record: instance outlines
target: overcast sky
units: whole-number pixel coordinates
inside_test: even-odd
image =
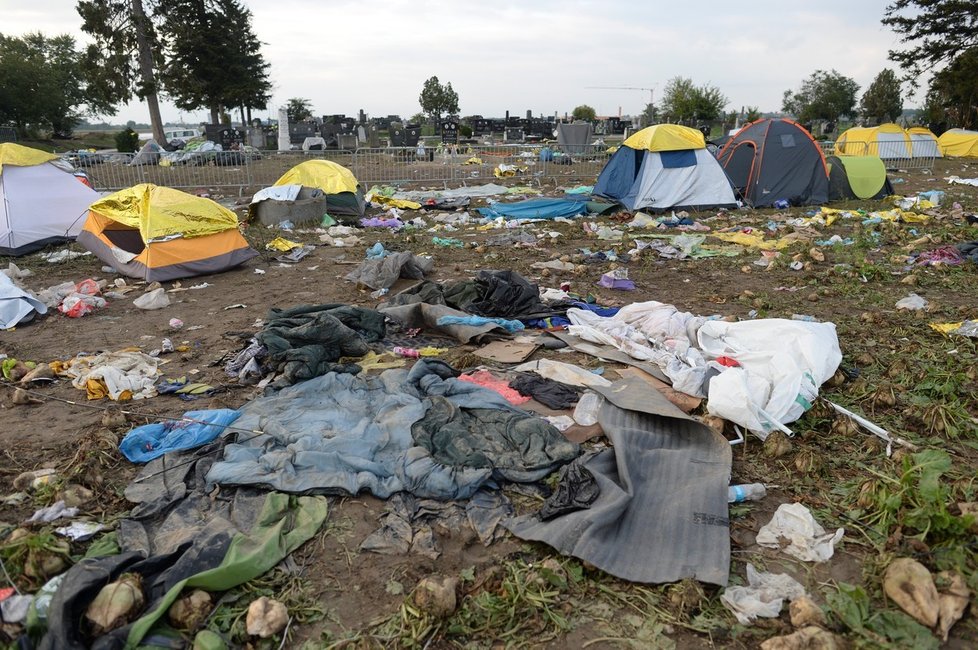
[[[863,91],[883,67],[892,67],[886,52],[898,44],[894,34],[879,23],[887,1],[821,0],[796,9],[783,0],[664,2],[653,0],[361,0],[353,3],[334,0],[244,0],[254,13],[253,25],[271,67],[274,92],[267,116],[290,97],[310,98],[316,115],[342,113],[353,115],[361,108],[371,115],[399,114],[407,117],[419,111],[418,97],[424,80],[435,74],[459,93],[461,115],[501,116],[505,113],[564,114],[580,104],[592,105],[599,115],[638,114],[649,100],[649,91],[593,89],[589,86],[654,88],[656,104],[668,79],[678,76],[718,86],[729,99],[726,111],[756,104],[763,111],[780,110],[782,95],[817,69],[836,70],[855,79]],[[69,33],[84,41],[73,0],[0,0],[0,32],[10,36],[38,30],[48,35]],[[149,121],[145,106],[133,102],[108,121]],[[165,102],[162,115],[167,121],[204,119],[204,113],[186,114]],[[905,101],[906,106],[920,104],[920,98]]]

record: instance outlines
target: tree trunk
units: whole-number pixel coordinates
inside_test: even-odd
[[[210,124],[219,124],[219,109],[217,105],[212,105],[210,108]]]
[[[246,126],[250,126],[252,121],[252,111],[250,106],[246,107],[247,115],[247,121]]]
[[[137,42],[140,73],[143,88],[146,90],[145,97],[148,106],[154,139],[164,147],[167,143],[164,135],[162,118],[160,111],[155,75],[153,67],[153,57],[146,29],[147,25],[147,18],[143,7],[142,0],[131,0],[131,7],[136,38]]]
[[[245,111],[244,106],[239,107],[239,108],[242,125],[242,129],[247,127],[247,123],[245,119]]]

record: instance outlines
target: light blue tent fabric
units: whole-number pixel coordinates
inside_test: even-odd
[[[207,482],[232,485],[260,485],[291,493],[318,492],[355,495],[366,490],[382,499],[403,490],[423,498],[450,499],[468,498],[491,479],[535,482],[578,455],[580,449],[548,425],[526,437],[523,426],[504,432],[469,430],[467,436],[510,436],[509,444],[535,457],[542,465],[517,470],[438,463],[428,449],[415,442],[413,430],[436,401],[458,410],[502,410],[536,426],[538,419],[509,404],[498,392],[454,378],[454,371],[444,363],[421,359],[410,370],[392,369],[368,378],[339,373],[328,373],[250,402],[241,409],[242,416],[235,426],[248,430],[261,429],[263,434],[243,436],[240,441],[226,446],[223,460],[214,463],[206,477]]]
[[[583,214],[587,211],[588,196],[583,195],[564,198],[540,198],[510,203],[496,203],[490,206],[477,209],[483,216],[494,218],[503,217],[507,219],[554,219],[560,217],[574,217]]]

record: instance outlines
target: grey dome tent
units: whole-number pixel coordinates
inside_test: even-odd
[[[826,203],[828,199],[829,181],[828,171],[823,153],[808,131],[795,122],[784,118],[758,120],[743,126],[718,152],[717,157],[734,186],[740,193],[745,201],[754,207],[771,207],[778,200],[786,200],[793,205],[810,205]]]

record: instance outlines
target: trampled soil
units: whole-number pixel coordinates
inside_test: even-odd
[[[877,226],[879,245],[823,246],[824,262],[811,257],[812,244],[791,248],[768,270],[754,264],[760,251],[746,250],[734,257],[664,261],[648,251],[632,263],[585,263],[578,249],[615,250],[622,259],[631,242],[600,241],[582,228],[582,221],[535,224],[526,230],[545,235],[536,248],[485,247],[485,239],[502,231],[465,227],[453,233],[362,231],[364,245],[346,249],[321,246],[296,265],[281,265],[268,252],[237,269],[217,275],[165,283],[172,304],[163,310],[145,312],[131,304],[142,288],[88,316],[73,320],[56,313],[0,334],[0,354],[44,363],[86,353],[136,347],[146,352],[160,347],[164,336],[189,349],[163,356],[162,374],[169,379],[184,376],[222,388],[215,396],[187,403],[169,395],[121,405],[89,401],[65,379],[37,390],[42,403],[14,406],[10,387],[0,388],[1,495],[13,492],[12,478],[29,469],[51,467],[63,472],[83,467],[78,479],[97,495],[85,511],[112,523],[128,508],[120,494],[138,469],[120,456],[115,445],[131,426],[209,406],[239,407],[259,393],[255,387],[238,385],[225,376],[218,359],[239,348],[272,306],[335,302],[375,306],[368,292],[343,279],[373,243],[433,256],[436,282],[473,276],[479,269],[512,269],[545,287],[569,281],[573,292],[592,295],[608,306],[655,299],[697,314],[752,318],[805,314],[837,323],[844,368],[858,370],[858,380],[824,389],[830,399],[858,405],[865,414],[922,446],[949,450],[956,469],[973,478],[978,456],[974,377],[954,388],[966,418],[955,438],[935,431],[902,382],[894,406],[872,400],[874,390],[900,382],[890,371],[896,365],[909,372],[953,355],[959,368],[975,362],[975,346],[969,338],[943,338],[927,325],[978,317],[975,265],[908,269],[896,256],[978,237],[978,226],[951,220],[950,203],[959,201],[967,214],[978,211],[978,188],[945,183],[945,176],[978,177],[978,163],[940,161],[934,170],[890,173],[900,194],[936,189],[946,191],[945,203],[928,223]],[[833,433],[831,417],[802,420],[789,454],[767,458],[758,439],[734,448],[733,483],[763,482],[777,485],[763,501],[739,507],[732,519],[733,575],[743,582],[746,561],[797,577],[820,604],[835,583],[862,584],[881,609],[878,570],[884,539],[855,529],[839,487],[870,476],[866,467],[892,475],[898,465],[886,460],[878,440],[861,430],[844,437]],[[396,613],[417,581],[432,574],[456,576],[471,569],[475,583],[514,562],[538,563],[555,552],[510,537],[487,548],[465,531],[435,529],[441,557],[382,555],[358,551],[359,543],[376,528],[385,504],[367,495],[332,500],[326,529],[294,555],[295,567],[326,615],[319,621],[292,627],[285,647],[321,647],[371,627]],[[656,609],[639,610],[615,600],[608,611],[571,589],[558,597],[570,628],[512,639],[489,631],[469,639],[438,630],[421,642],[422,647],[489,646],[622,647],[697,647],[749,648],[768,637],[792,631],[786,615],[745,630],[716,601],[717,589],[708,588],[696,607],[710,615],[712,633],[692,631],[688,609],[672,620]],[[807,504],[826,528],[846,527],[846,538],[832,561],[813,567],[754,544],[754,535],[782,502]],[[34,291],[68,280],[117,279],[92,255],[49,266],[36,255],[10,260],[34,273],[23,282]],[[809,212],[808,208],[689,214],[714,230],[737,226],[760,229]],[[633,292],[611,291],[595,284],[602,273],[624,265],[637,288]],[[319,244],[317,233],[281,233],[251,226],[245,234],[257,249],[278,233],[305,243]],[[852,218],[818,230],[820,240],[836,234],[864,239],[869,227]],[[949,647],[975,647],[978,630],[969,613],[955,628]],[[897,311],[893,305],[912,290],[928,298],[933,308],[923,313]],[[561,258],[578,264],[578,272],[541,274],[531,263]],[[31,502],[0,507],[0,520],[18,524],[38,506]],[[629,615],[662,620],[658,641],[644,640]],[[132,410],[125,425],[108,430],[102,423],[105,408]],[[575,354],[559,359],[604,370],[613,379],[616,366]],[[446,249],[432,243],[432,236],[457,237],[471,247]],[[856,202],[832,207],[873,210],[892,207],[878,202]],[[398,647],[404,640],[374,636],[360,644]],[[672,615],[667,587],[650,587]],[[630,590],[628,585],[589,573],[586,579],[603,580],[613,589]],[[797,457],[812,455],[817,464],[803,471]],[[798,272],[787,267],[795,254],[806,265]],[[885,552],[903,556],[905,548],[889,545]],[[622,229],[612,217],[592,220]],[[168,326],[172,317],[185,322],[179,331]],[[959,569],[974,581],[974,565]],[[937,240],[911,244],[928,233]],[[914,285],[900,282],[909,275],[917,277]],[[210,287],[188,290],[203,281]],[[556,354],[540,350],[534,358]]]

